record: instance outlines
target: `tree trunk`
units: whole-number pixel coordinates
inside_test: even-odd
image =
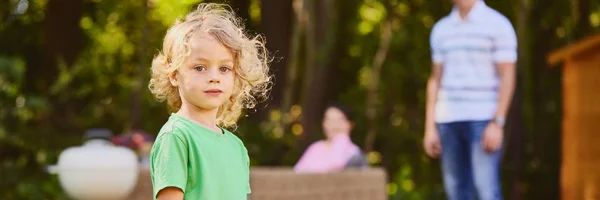
[[[329,56],[330,58],[328,64],[329,65],[327,74],[330,74],[327,78],[327,88],[328,92],[325,93],[324,99],[331,101],[336,101],[341,93],[345,92],[349,87],[353,87],[352,82],[347,79],[347,75],[348,71],[344,68],[348,67],[344,61],[348,54],[349,44],[352,43],[352,34],[348,34],[348,24],[352,23],[353,17],[356,17],[356,11],[361,3],[355,1],[337,0],[334,5],[336,12],[335,18],[331,20],[336,23],[332,25],[335,30],[335,34],[330,34],[330,37],[335,38],[335,44],[332,44],[331,50]],[[355,29],[355,26],[351,27]]]
[[[523,95],[524,90],[523,76],[527,77],[527,72],[526,68],[528,65],[526,40],[527,42],[527,26],[530,1],[528,0],[518,0],[517,5],[516,31],[518,42],[518,56],[516,81],[517,81],[513,98],[507,118],[507,125],[505,129],[506,139],[505,138],[506,144],[505,146],[509,162],[512,165],[510,173],[511,189],[510,187],[509,199],[520,200],[523,194],[520,173],[521,175],[523,152],[525,143],[524,142],[525,127],[523,126],[524,118],[523,119],[525,105],[523,103],[524,96]]]
[[[266,46],[270,52],[274,59],[270,67],[274,77],[274,84],[271,93],[270,99],[266,110],[279,107],[282,105],[281,100],[285,83],[286,71],[286,67],[288,59],[293,56],[290,52],[290,42],[292,31],[293,19],[292,0],[262,0],[261,13],[261,29],[267,41]]]
[[[572,3],[573,4],[572,9],[572,19],[575,25],[574,30],[573,39],[575,40],[579,39],[583,37],[588,33],[590,33],[591,28],[590,23],[590,4],[589,0],[573,0]]]
[[[27,94],[46,97],[47,101],[52,107],[52,113],[44,115],[28,122],[28,125],[33,127],[38,126],[45,121],[49,121],[55,127],[60,130],[66,130],[73,128],[72,121],[66,119],[71,113],[75,113],[87,103],[85,101],[81,101],[65,103],[60,101],[58,96],[51,96],[50,88],[55,82],[58,74],[59,62],[69,68],[77,61],[77,57],[81,51],[85,46],[84,34],[80,27],[80,22],[83,12],[83,2],[80,0],[49,0],[46,5],[43,24],[43,50],[31,50],[37,53],[31,54],[26,54],[27,64],[25,72],[23,94]]]
[[[529,70],[531,74],[531,85],[529,104],[532,108],[531,120],[532,124],[532,128],[528,134],[528,139],[532,142],[534,149],[527,165],[532,166],[534,170],[528,179],[531,185],[537,185],[529,190],[527,199],[554,199],[560,197],[560,181],[559,177],[560,161],[560,144],[559,140],[561,131],[560,118],[560,105],[561,81],[560,68],[549,68],[546,61],[546,57],[551,49],[557,48],[556,44],[551,43],[556,34],[556,28],[561,26],[560,17],[553,17],[561,14],[551,15],[547,15],[543,13],[549,13],[558,12],[562,5],[555,1],[553,2],[539,0],[532,1],[530,18],[532,35],[536,37],[532,44],[530,53],[531,63]],[[545,18],[550,18],[545,20],[550,24],[540,24]],[[555,106],[554,111],[550,111],[551,106]]]
[[[134,84],[132,88],[131,100],[130,127],[125,127],[125,131],[128,131],[130,129],[140,129],[141,124],[141,109],[142,105],[141,96],[141,91],[145,83],[144,69],[148,67],[147,63],[147,59],[146,52],[147,54],[148,32],[148,24],[146,20],[148,11],[147,0],[141,1],[142,12],[142,16],[138,19],[140,20],[141,36],[139,43],[138,53],[140,61],[135,70],[133,75],[134,77]]]
[[[303,129],[303,133],[300,138],[301,148],[306,146],[315,139],[316,133],[320,132],[319,127],[322,112],[325,106],[324,98],[328,86],[325,81],[328,75],[328,62],[331,48],[334,38],[328,38],[326,34],[333,34],[335,31],[329,27],[333,11],[332,6],[332,0],[305,0],[304,5],[304,10],[307,14],[306,32],[305,71],[303,83],[303,104],[302,102],[303,115],[301,120]]]
[[[373,60],[371,76],[369,82],[367,90],[366,103],[366,115],[368,123],[368,127],[367,132],[365,139],[365,144],[364,151],[368,153],[372,151],[375,140],[376,133],[377,129],[376,113],[377,107],[377,90],[380,79],[380,74],[385,60],[391,43],[392,33],[392,21],[393,19],[389,2],[385,4],[388,11],[388,15],[382,27],[380,41],[378,49]]]
[[[282,88],[281,105],[281,110],[284,112],[288,112],[291,108],[294,103],[294,91],[296,91],[296,84],[298,76],[298,70],[300,63],[300,57],[301,43],[302,37],[306,24],[307,13],[303,12],[304,11],[303,4],[303,0],[293,0],[293,4],[294,18],[293,22],[292,35],[290,39],[290,49],[289,58],[285,60],[287,61],[287,66],[285,72],[285,80],[282,80],[278,83],[283,84]]]
[[[82,0],[49,0],[47,3],[44,24],[44,50],[43,55],[31,61],[33,62],[28,64],[25,76],[25,85],[24,92],[42,95],[48,93],[48,89],[53,83],[58,73],[57,66],[59,60],[68,66],[72,65],[76,60],[77,56],[84,45],[83,38],[83,32],[80,28],[79,24],[83,9]]]

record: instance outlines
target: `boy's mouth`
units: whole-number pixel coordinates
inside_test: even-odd
[[[222,91],[218,89],[213,89],[205,91],[205,93],[209,94],[210,95],[218,95],[222,93]]]

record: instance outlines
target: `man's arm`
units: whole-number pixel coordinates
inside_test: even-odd
[[[499,24],[498,22],[497,32],[493,37],[493,46],[494,50],[492,54],[493,60],[496,64],[496,71],[499,77],[499,85],[497,110],[496,111],[494,117],[505,118],[509,109],[515,87],[516,65],[515,65],[517,58],[517,41],[516,34],[509,19],[504,18]]]
[[[504,18],[501,22],[498,23],[497,32],[493,37],[493,50],[492,54],[493,60],[496,64],[496,71],[499,77],[499,87],[496,112],[494,114],[495,119],[486,127],[481,144],[485,151],[490,152],[495,152],[502,147],[504,130],[503,132],[504,119],[505,119],[510,106],[515,86],[516,67],[515,65],[517,58],[517,41],[514,29],[508,19]],[[502,119],[501,121],[497,121],[497,119]]]
[[[442,64],[433,64],[431,74],[428,79],[426,93],[427,93],[426,100],[426,118],[425,129],[426,135],[435,130],[435,119],[434,115],[435,111],[435,103],[436,103],[442,75]]]
[[[507,114],[511,102],[515,87],[516,77],[516,68],[515,63],[509,62],[505,62],[496,64],[500,82],[498,101],[498,106],[494,116],[497,117],[505,118]]]
[[[445,59],[444,51],[442,50],[440,32],[441,23],[436,23],[431,32],[430,38],[431,54],[433,63],[431,73],[427,82],[426,94],[425,133],[423,141],[424,148],[427,154],[431,157],[436,158],[440,156],[442,151],[442,147],[440,141],[438,132],[435,123],[435,105],[438,100],[438,93],[440,88],[443,70],[443,64]]]
[[[427,82],[426,95],[426,106],[425,133],[426,135],[434,132],[437,133],[435,126],[435,105],[437,101],[438,92],[440,87],[441,79],[443,71],[443,64],[445,61],[445,57],[443,51],[441,47],[440,34],[440,24],[439,22],[434,25],[431,32],[430,39],[431,54],[432,66],[431,73]]]
[[[497,68],[498,74],[500,78],[500,84],[497,109],[494,117],[499,118],[505,119],[507,113],[510,105],[515,85],[515,78],[516,74],[515,70],[515,64],[510,62],[501,62],[497,64]],[[483,138],[481,144],[484,150],[488,152],[494,152],[500,148],[501,148],[503,140],[503,124],[494,123],[494,120],[492,124],[491,122],[485,129]]]
[[[423,144],[426,152],[430,157],[437,158],[441,153],[442,149],[437,130],[435,126],[435,105],[437,101],[438,91],[439,91],[442,73],[442,64],[433,64],[432,71],[427,84],[426,111],[425,134]]]

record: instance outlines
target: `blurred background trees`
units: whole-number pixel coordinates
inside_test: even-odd
[[[323,137],[320,126],[323,111],[327,103],[334,101],[350,105],[356,113],[353,141],[368,151],[368,158],[373,165],[385,167],[388,173],[388,191],[391,199],[444,199],[438,160],[426,158],[421,145],[424,117],[425,86],[430,68],[429,34],[435,22],[451,11],[451,0],[232,0],[215,2],[227,3],[242,17],[251,34],[263,34],[273,57],[272,67],[275,83],[270,99],[254,110],[248,111],[235,132],[245,141],[254,166],[292,166],[309,143]],[[155,101],[147,88],[151,59],[160,49],[165,32],[175,19],[190,11],[200,0],[10,0],[0,2],[0,104],[0,199],[66,199],[56,179],[45,172],[45,166],[55,162],[63,148],[80,144],[84,129],[96,127],[110,128],[116,135],[140,128],[155,135],[168,116],[165,104]],[[557,199],[559,188],[561,101],[561,68],[548,66],[545,59],[548,52],[572,41],[599,31],[600,21],[600,2],[587,0],[486,0],[487,4],[507,16],[513,23],[519,38],[518,88],[510,115],[503,168],[504,191],[507,199]]]

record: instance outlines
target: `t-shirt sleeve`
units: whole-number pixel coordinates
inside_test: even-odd
[[[159,191],[167,187],[176,187],[181,189],[185,194],[185,190],[187,181],[187,169],[188,161],[187,144],[179,137],[173,133],[167,133],[156,139],[151,152],[151,169],[154,195],[155,199]]]
[[[439,21],[438,23],[436,23],[432,29],[430,36],[430,43],[432,62],[435,64],[442,64],[444,61],[444,53],[441,45],[440,26],[441,26]]]
[[[247,194],[251,194],[252,190],[251,191],[250,178],[250,159],[247,151],[244,147],[244,155],[247,167],[246,168],[248,176],[248,179],[246,188],[247,188],[246,190]]]
[[[502,20],[499,20],[497,31],[492,38],[493,42],[493,59],[495,63],[505,62],[514,63],[517,59],[517,39],[516,34],[512,25],[510,21],[506,18],[502,18]]]

